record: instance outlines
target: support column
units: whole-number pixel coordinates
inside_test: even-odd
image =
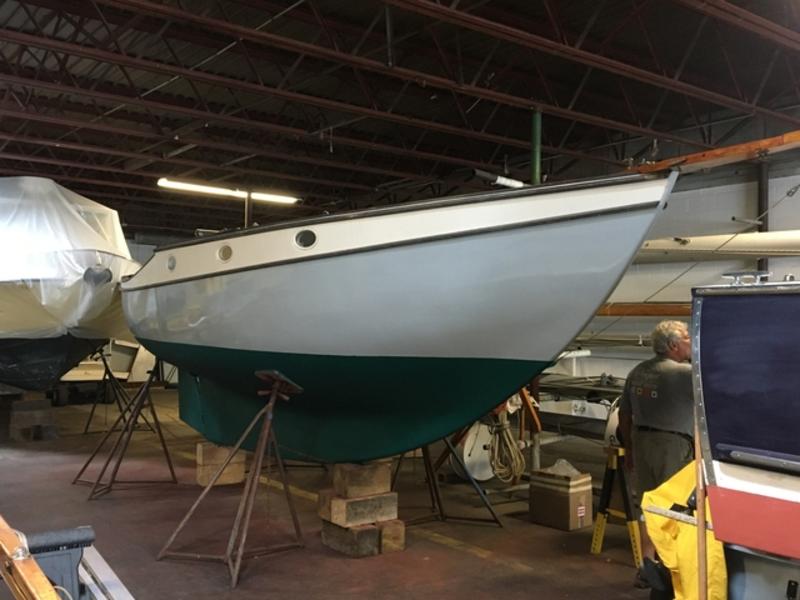
[[[758,231],[769,231],[769,168],[769,164],[765,159],[758,164],[757,187],[758,191],[757,204],[757,218],[762,222],[758,227]],[[757,271],[769,271],[769,258],[760,258],[757,263]]]
[[[532,114],[531,147],[531,161],[530,165],[531,171],[531,176],[530,185],[537,185],[541,183],[541,131],[542,115],[541,111],[537,110]]]
[[[252,220],[252,202],[251,193],[248,191],[245,198],[244,215],[244,229],[250,227]]]

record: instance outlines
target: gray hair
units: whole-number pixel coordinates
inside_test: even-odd
[[[688,331],[688,327],[686,323],[682,321],[670,320],[664,320],[659,323],[652,332],[651,337],[652,347],[655,354],[660,355],[666,354],[669,350],[669,343],[680,341],[683,337],[684,333]]]

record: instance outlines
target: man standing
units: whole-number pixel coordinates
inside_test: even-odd
[[[687,326],[683,321],[661,321],[653,331],[651,338],[654,357],[636,366],[628,376],[621,399],[619,416],[627,466],[635,470],[639,498],[646,491],[656,488],[693,459],[693,394],[691,358],[691,342]],[[642,540],[644,557],[653,559],[655,552],[644,530]]]

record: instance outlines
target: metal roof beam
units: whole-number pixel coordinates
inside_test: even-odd
[[[768,41],[794,51],[800,51],[800,33],[789,29],[724,0],[673,0],[678,3],[702,14],[708,15],[735,27],[752,33]]]
[[[430,178],[414,173],[368,166],[358,164],[354,165],[326,159],[270,151],[259,147],[241,143],[232,143],[210,140],[205,138],[179,135],[177,141],[174,132],[164,136],[149,131],[127,128],[96,122],[86,122],[78,120],[35,113],[29,110],[14,110],[6,108],[0,103],[0,117],[16,118],[23,122],[34,121],[60,127],[87,129],[112,135],[129,136],[149,140],[168,141],[172,142],[179,141],[186,144],[239,154],[256,154],[263,157],[300,162],[324,167],[369,173],[396,178],[404,178],[426,180]]]
[[[265,97],[275,97],[291,102],[300,102],[328,110],[339,111],[451,135],[468,138],[480,141],[527,150],[531,146],[529,141],[449,125],[318,97],[209,73],[120,54],[53,39],[7,30],[0,30],[0,40],[33,46],[113,64],[135,68],[147,71],[242,91]],[[558,148],[543,145],[544,152],[567,154],[582,159],[610,163],[608,159],[591,155],[567,148]]]
[[[161,177],[175,177],[175,173],[163,172],[133,173],[128,173],[121,170],[119,168],[51,157],[37,156],[1,151],[0,156],[0,161],[12,161],[51,165],[75,169],[82,171],[95,171],[142,179],[149,179]],[[341,200],[341,196],[333,196],[295,188],[296,189],[287,188],[286,191],[299,196]],[[142,190],[144,186],[131,186]],[[316,184],[316,180],[311,180],[312,184]],[[304,205],[309,209],[314,206]],[[124,182],[117,182],[121,184],[128,185]]]
[[[61,174],[52,174],[51,178],[55,180],[63,180],[128,190],[137,190],[154,193],[154,186],[120,181],[112,179],[99,179],[92,177],[85,177],[77,175]],[[6,153],[1,153],[0,158],[14,162],[48,163],[58,166],[71,166],[64,164],[68,161],[49,160],[45,158],[20,155],[16,156]],[[42,176],[41,172],[29,171],[23,169],[11,168],[0,163],[0,175],[17,176],[21,175]],[[292,209],[316,212],[320,212],[322,208],[312,205],[304,204],[291,205]],[[338,202],[344,199],[336,196],[320,194],[314,194],[315,197]],[[79,164],[82,169],[93,170],[90,166],[83,164]],[[135,173],[135,177],[143,178],[144,176]],[[277,209],[283,205],[276,205]]]
[[[284,173],[252,168],[245,168],[188,159],[170,157],[166,155],[154,155],[137,152],[118,150],[111,148],[71,142],[62,139],[56,140],[30,136],[7,134],[0,131],[0,140],[46,147],[72,150],[107,156],[116,156],[130,159],[147,160],[157,163],[164,163],[173,164],[185,167],[229,172],[244,175],[251,175],[263,177],[271,177],[306,183],[311,183],[338,188],[343,187],[363,191],[373,191],[375,187],[366,185],[334,180],[316,178],[300,177],[295,175]],[[130,175],[135,174],[144,176],[176,176],[165,172],[161,175],[156,175],[152,172],[134,172],[121,168],[115,167],[110,171]],[[90,165],[85,165],[89,168],[95,168]]]
[[[303,139],[319,144],[319,137],[310,135],[306,130],[257,120],[253,120],[181,106],[176,104],[161,102],[79,87],[75,87],[45,80],[0,73],[0,80],[7,83],[47,90],[61,94],[71,94],[105,101],[118,105],[130,105],[148,109],[161,113],[171,113],[185,116],[194,119],[223,123],[245,130],[259,130],[293,139]],[[428,161],[435,160],[468,168],[493,169],[492,165],[483,162],[430,152],[417,150],[411,150],[344,136],[337,136],[336,143],[345,146],[366,149],[391,155],[396,155]],[[322,143],[327,144],[323,139]]]
[[[625,77],[731,109],[750,114],[755,114],[800,127],[800,119],[768,108],[734,98],[612,59],[561,43],[496,22],[425,0],[383,0],[387,3],[410,12],[443,21],[528,48],[541,51],[567,60],[594,67],[610,73]],[[126,0],[132,2],[141,0]]]
[[[282,89],[182,67],[138,58],[53,39],[7,30],[0,30],[0,39],[7,41],[48,49],[121,66],[135,68],[150,72],[180,77],[190,81],[197,81],[263,96],[279,98],[288,101],[308,104],[329,110],[341,111],[410,126],[418,127],[452,135],[471,138],[482,141],[527,149],[530,145],[529,141],[492,134],[471,131],[461,128],[346,103],[289,91]]]
[[[535,100],[455,81],[451,79],[397,66],[390,67],[382,62],[253,29],[227,22],[200,16],[174,7],[142,0],[98,0],[99,4],[130,10],[146,12],[185,23],[190,23],[213,32],[222,33],[263,45],[281,49],[381,74],[393,78],[411,81],[425,87],[433,87],[528,110],[539,110],[553,116],[637,135],[678,142],[697,147],[707,146],[699,141],[606,118],[560,107]],[[579,51],[591,56],[589,52]],[[457,14],[464,14],[457,11],[452,11]],[[395,0],[387,0],[389,4]],[[752,110],[748,105],[748,113]],[[398,7],[403,3],[397,2]]]

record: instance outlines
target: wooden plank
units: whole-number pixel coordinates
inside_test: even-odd
[[[225,446],[220,446],[208,441],[203,441],[196,444],[196,464],[201,466],[210,465],[221,465],[227,458],[231,451],[231,447]],[[245,451],[238,451],[234,456],[230,463],[245,463]]]
[[[738,162],[764,158],[769,155],[798,148],[800,148],[800,129],[777,136],[696,153],[679,156],[632,167],[631,170],[641,173],[651,173],[674,169],[683,172],[692,172]]]
[[[331,519],[331,503],[333,498],[337,496],[335,489],[331,488],[320,489],[317,496],[317,506],[318,514],[323,520],[330,521]]]
[[[646,303],[607,303],[600,307],[596,313],[596,316],[610,316],[614,317],[621,316],[660,317],[687,317],[691,316],[691,303],[664,303],[648,302]]]
[[[401,551],[405,549],[406,530],[405,523],[401,520],[392,520],[375,523],[380,532],[380,550],[381,554]]]
[[[246,476],[245,471],[245,461],[229,463],[215,483],[215,486],[231,485],[240,483],[244,481]],[[196,465],[196,482],[200,487],[205,487],[209,484],[222,463],[216,464]]]
[[[333,484],[336,494],[344,498],[354,498],[387,493],[391,491],[392,459],[383,459],[364,464],[357,464],[343,463],[334,465],[333,474]]]
[[[21,545],[19,538],[4,519],[0,515],[0,551],[3,559],[0,563],[0,572],[4,581],[11,591],[13,596],[18,600],[61,600],[33,557],[28,555],[23,558],[15,558],[19,553]]]
[[[330,521],[345,528],[382,521],[398,519],[398,496],[396,492],[387,493],[357,498],[345,498],[334,495],[330,500]]]
[[[378,555],[380,551],[380,532],[375,524],[367,524],[351,527],[342,527],[324,519],[322,523],[321,536],[323,545],[346,555],[357,558]]]

